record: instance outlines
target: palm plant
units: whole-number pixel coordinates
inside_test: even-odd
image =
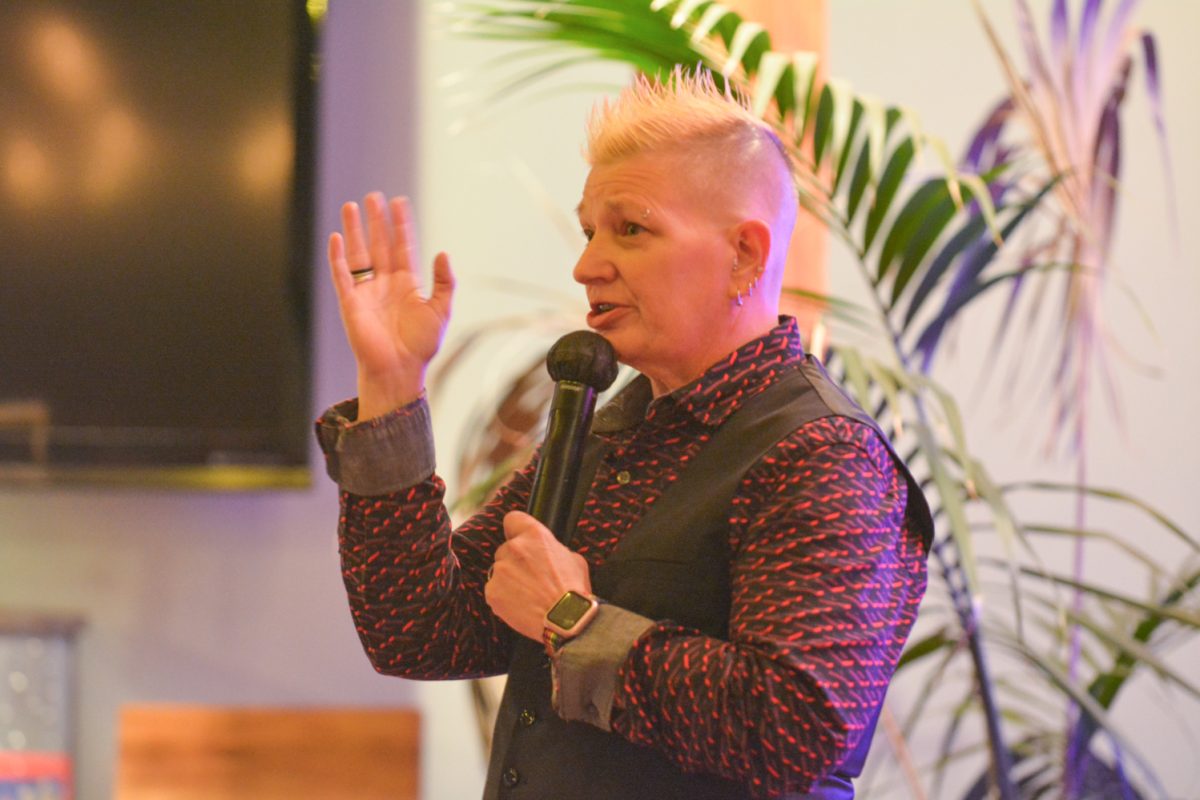
[[[989,766],[987,779],[1003,797],[1038,796],[1059,786],[1068,796],[1089,790],[1095,780],[1154,787],[1154,771],[1126,741],[1107,715],[1120,690],[1140,666],[1198,699],[1200,689],[1160,658],[1160,645],[1200,628],[1194,604],[1200,579],[1197,541],[1148,504],[1126,495],[1077,482],[998,484],[967,444],[961,412],[950,391],[935,380],[938,348],[955,322],[995,289],[1010,293],[999,341],[1031,284],[1042,295],[1057,278],[1065,281],[1064,328],[1056,371],[1064,421],[1079,408],[1078,387],[1087,387],[1097,328],[1094,305],[1115,209],[1120,109],[1129,78],[1129,0],[1122,3],[1101,40],[1096,38],[1101,1],[1087,0],[1075,48],[1068,53],[1066,2],[1054,3],[1051,56],[1029,81],[1019,78],[1006,52],[995,44],[1013,93],[993,110],[957,165],[942,142],[922,131],[909,111],[857,93],[842,81],[818,85],[812,54],[775,52],[762,27],[709,0],[494,0],[458,4],[454,20],[472,36],[520,42],[495,95],[505,97],[586,59],[616,60],[651,74],[667,74],[678,65],[708,68],[770,120],[805,168],[800,200],[853,255],[871,304],[869,308],[825,297],[836,331],[853,332],[862,345],[837,344],[829,361],[860,401],[886,424],[914,472],[922,475],[940,530],[933,552],[937,575],[922,615],[926,632],[910,642],[900,669],[924,664],[908,715],[893,726],[902,738],[930,720],[929,703],[965,659],[971,677],[962,701],[944,721],[934,786],[945,766],[972,749],[959,745],[968,713],[981,711]],[[1019,519],[1013,498],[1032,493],[1099,500],[1138,509],[1150,528],[1183,542],[1191,557],[1180,571],[1161,565],[1126,537],[1085,525],[1057,526]],[[1039,541],[1052,536],[1112,543],[1143,566],[1152,579],[1151,596],[1143,598],[1089,582],[1080,570],[1062,575],[1040,562]],[[537,391],[526,372],[505,405],[520,412],[498,451],[473,463],[488,471],[523,452],[538,414]],[[1041,712],[1045,694],[1065,698],[1080,711],[1068,720]],[[1023,0],[1016,1],[1027,47],[1035,52],[1032,20]],[[1020,679],[995,680],[989,662],[1003,656]],[[1066,653],[1046,655],[1046,644],[1075,638]],[[986,602],[998,585],[1011,595],[1011,605]],[[1034,133],[1027,141],[1010,138],[1022,118]],[[979,556],[979,544],[998,542],[1002,557]],[[1104,761],[1096,734],[1101,733],[1116,757]],[[1142,40],[1147,62],[1154,64],[1153,40]],[[1030,314],[1047,314],[1035,296]],[[1075,418],[1077,443],[1087,417]],[[920,177],[928,153],[936,166]],[[1031,674],[1042,690],[1029,692]]]

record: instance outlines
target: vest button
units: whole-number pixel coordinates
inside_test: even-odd
[[[522,725],[526,727],[532,726],[537,721],[536,713],[531,709],[526,708],[521,711],[519,716],[519,720]]]
[[[512,788],[516,786],[520,781],[520,774],[516,768],[510,767],[505,770],[502,776],[502,781],[505,787]]]
[[[626,470],[621,470],[615,476],[618,484],[625,485],[629,483],[631,479],[630,471]]]

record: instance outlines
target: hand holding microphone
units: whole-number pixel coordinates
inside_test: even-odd
[[[614,381],[618,367],[614,351],[603,337],[589,331],[576,331],[561,338],[548,352],[547,368],[556,385],[550,409],[546,434],[534,479],[527,513],[513,511],[503,520],[506,542],[497,549],[493,570],[485,588],[485,598],[495,613],[516,631],[534,640],[541,640],[546,610],[568,590],[589,593],[591,588],[586,560],[560,543],[571,514],[581,457],[598,395]]]

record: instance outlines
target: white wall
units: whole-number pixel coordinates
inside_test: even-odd
[[[82,799],[108,797],[113,765],[115,713],[122,702],[167,700],[222,703],[417,704],[425,711],[424,797],[435,800],[478,796],[483,768],[463,684],[418,685],[375,676],[360,653],[343,600],[334,547],[335,491],[320,476],[311,492],[232,495],[66,490],[0,491],[0,605],[84,612],[91,621],[82,641]],[[457,90],[437,81],[466,65],[482,65],[498,48],[439,34],[426,15],[429,3],[335,0],[326,24],[318,240],[336,224],[337,204],[373,188],[414,195],[426,252],[450,250],[461,283],[452,338],[483,318],[561,305],[539,292],[573,294],[569,273],[576,251],[518,176],[527,169],[560,217],[571,214],[585,173],[579,154],[585,112],[597,89],[499,104],[489,118],[452,137],[445,128],[462,110],[448,107]],[[1197,5],[1157,0],[1144,4],[1141,19],[1160,35],[1183,226],[1179,263],[1170,263],[1157,163],[1140,99],[1130,105],[1126,182],[1129,197],[1118,238],[1120,276],[1134,287],[1159,329],[1155,344],[1113,292],[1113,328],[1144,358],[1162,367],[1164,379],[1150,381],[1124,370],[1128,421],[1124,437],[1107,421],[1097,421],[1093,478],[1153,500],[1191,531],[1200,531],[1200,509],[1190,489],[1200,473],[1199,427],[1188,402],[1200,388],[1197,246],[1197,157],[1190,145],[1200,137],[1192,77],[1200,73],[1195,38],[1200,29]],[[964,0],[911,0],[901,3],[837,0],[831,3],[833,72],[861,90],[910,105],[956,149],[1002,86]],[[1028,474],[1039,439],[1023,399],[1004,403],[994,390],[972,406],[972,442],[1005,478]],[[352,393],[353,374],[328,290],[318,241],[315,407]],[[1130,724],[1177,797],[1197,783],[1196,767],[1176,729],[1155,726],[1163,704],[1154,693],[1129,711]],[[445,463],[471,383],[460,381],[435,407]],[[850,291],[854,280],[844,257],[834,257],[834,286]],[[604,67],[584,73],[588,82],[615,85],[625,71]],[[476,380],[491,382],[499,371],[497,356],[474,371]],[[964,362],[954,382],[970,385],[979,367]],[[1000,25],[1008,25],[1003,3],[991,2]],[[496,280],[524,282],[520,289],[495,289]],[[965,356],[976,333],[967,331],[960,349]]]

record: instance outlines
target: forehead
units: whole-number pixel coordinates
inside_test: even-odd
[[[594,165],[586,179],[577,213],[582,217],[625,208],[630,205],[640,210],[684,212],[695,205],[697,198],[693,180],[689,176],[690,170],[685,166],[686,158],[678,153],[660,151],[636,154],[616,161]]]

